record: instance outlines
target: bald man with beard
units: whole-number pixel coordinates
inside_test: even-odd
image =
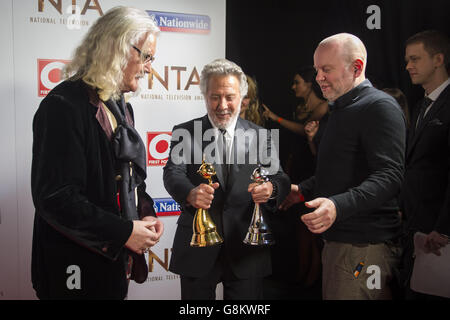
[[[400,250],[396,240],[400,231],[400,220],[396,198],[401,186],[403,173],[406,129],[405,119],[400,107],[394,99],[380,90],[375,89],[365,75],[367,56],[365,47],[361,40],[354,35],[342,33],[327,38],[320,42],[314,54],[314,66],[317,72],[316,80],[320,86],[324,97],[328,100],[331,114],[318,151],[318,160],[315,175],[297,185],[292,185],[291,192],[281,207],[286,208],[299,201],[299,195],[303,194],[312,212],[300,217],[311,232],[322,235],[325,243],[322,254],[323,272],[323,299],[390,299],[392,295],[389,284],[393,280],[399,260]]]

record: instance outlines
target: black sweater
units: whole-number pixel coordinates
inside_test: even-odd
[[[373,87],[368,79],[330,104],[331,113],[319,147],[316,171],[314,176],[299,185],[306,198],[326,197],[334,202],[337,212],[336,222],[322,235],[325,240],[353,243],[378,243],[397,237],[400,227],[400,219],[397,213],[398,209],[396,198],[399,192],[403,177],[406,128],[404,115],[394,98]]]

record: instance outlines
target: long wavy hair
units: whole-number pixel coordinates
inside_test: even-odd
[[[160,31],[153,19],[144,11],[139,9],[128,7],[119,6],[111,9],[96,21],[91,27],[80,45],[75,51],[71,62],[64,68],[63,73],[64,77],[74,81],[80,79],[97,89],[100,99],[105,101],[111,98],[116,99],[120,96],[123,77],[123,71],[127,65],[130,55],[130,48],[145,37],[147,39],[152,34],[156,37],[159,35]]]
[[[258,89],[257,85],[256,80],[251,77],[252,76],[247,75],[248,91],[246,97],[249,98],[249,104],[247,109],[244,114],[245,115],[245,119],[250,121],[260,126],[264,126],[264,119],[261,114],[260,103],[258,96]]]
[[[408,106],[407,98],[401,90],[397,88],[385,88],[381,90],[383,91],[395,98],[395,99],[400,106],[405,116],[406,120],[407,128],[411,127],[410,126],[410,114]]]
[[[322,100],[325,100],[322,94],[320,87],[315,79],[317,74],[316,71],[313,66],[301,66],[303,67],[298,67],[294,73],[293,76],[298,75],[307,83],[311,83],[311,88],[315,95]]]

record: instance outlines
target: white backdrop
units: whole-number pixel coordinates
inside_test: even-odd
[[[55,0],[2,0],[0,4],[0,29],[3,47],[0,51],[2,75],[0,89],[3,102],[0,120],[0,140],[2,148],[0,198],[0,299],[35,299],[31,283],[31,246],[34,211],[30,188],[32,137],[32,122],[33,116],[44,95],[59,82],[59,68],[71,58],[73,51],[94,21],[107,10],[118,5],[134,6],[145,10],[155,17],[162,30],[153,67],[156,73],[153,79],[144,78],[142,90],[138,95],[130,99],[135,111],[136,127],[147,144],[148,168],[147,191],[155,200],[165,226],[164,236],[149,257],[151,269],[147,283],[140,285],[130,283],[129,299],[180,299],[178,276],[167,271],[179,207],[169,197],[162,183],[162,168],[167,158],[171,130],[174,125],[202,115],[206,112],[199,88],[199,75],[204,65],[214,59],[225,56],[225,0]],[[187,19],[192,23],[184,24]]]

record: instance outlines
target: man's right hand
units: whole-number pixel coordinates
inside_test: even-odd
[[[279,207],[280,210],[286,210],[290,208],[293,205],[300,202],[304,201],[304,199],[300,189],[298,185],[292,184],[291,185],[291,191],[281,204]]]
[[[125,244],[126,247],[132,251],[136,252],[138,254],[142,254],[149,248],[155,245],[159,240],[160,234],[156,233],[155,227],[156,221],[149,221],[133,220],[133,229],[131,234],[128,240]]]
[[[211,205],[212,201],[214,197],[214,191],[219,187],[219,183],[216,182],[211,185],[205,184],[201,184],[196,187],[190,191],[187,197],[187,202],[192,206],[198,209],[209,209]]]

